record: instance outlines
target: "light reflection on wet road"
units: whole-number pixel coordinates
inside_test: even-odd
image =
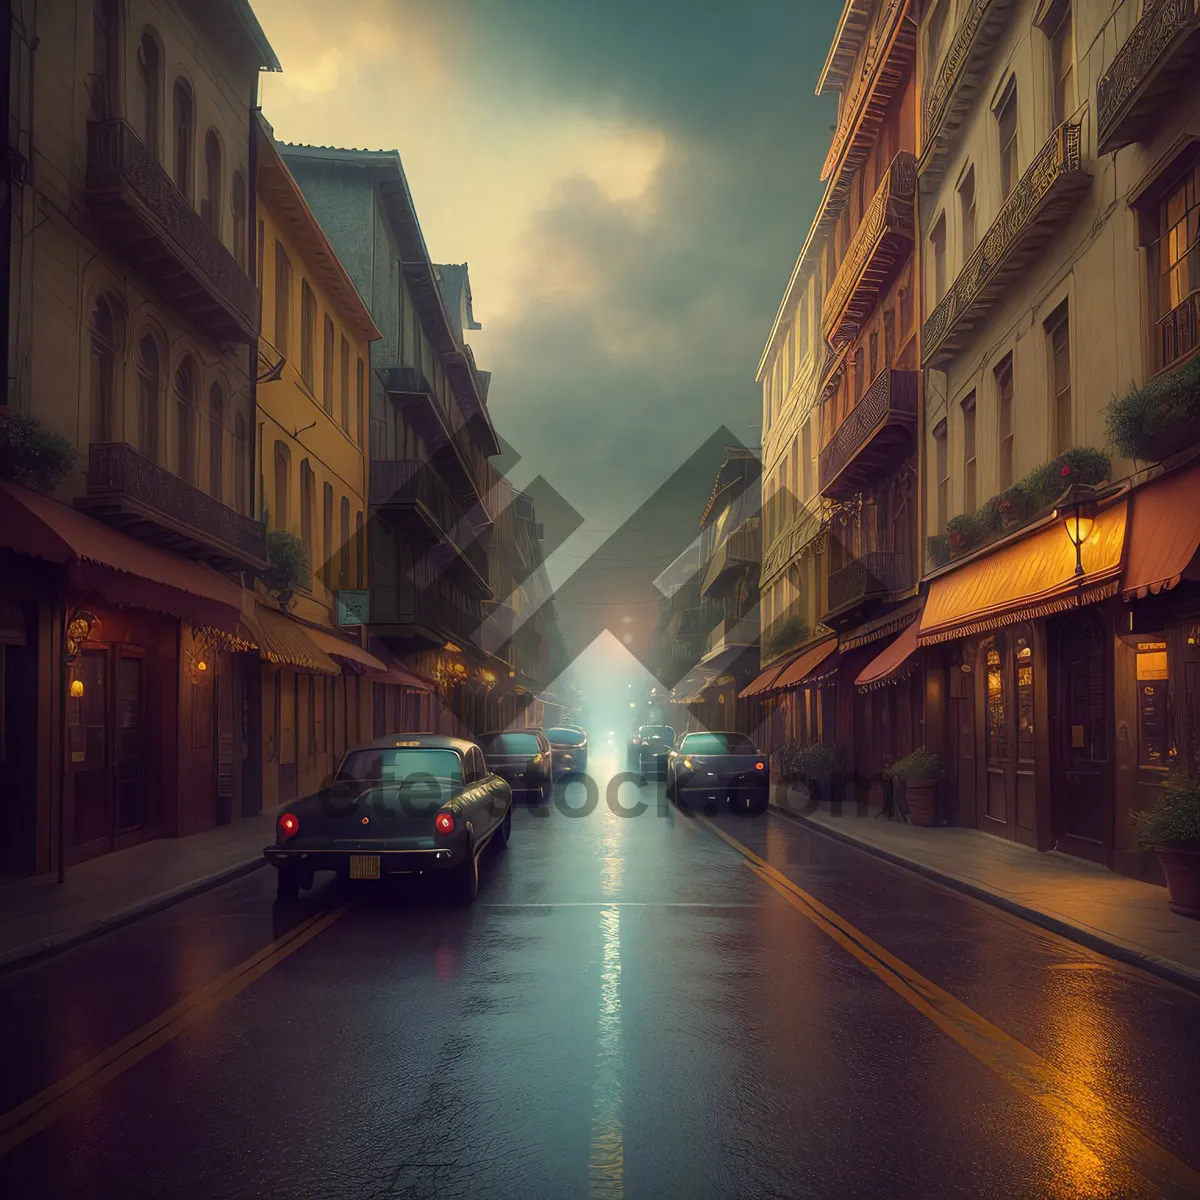
[[[621,802],[649,801],[647,812],[623,819],[604,800],[617,763],[595,760],[600,804],[587,816],[519,808],[509,850],[488,855],[475,908],[450,909],[423,887],[321,889],[290,912],[272,910],[273,876],[264,870],[0,981],[0,1110],[12,1110],[180,1004],[191,1014],[157,1043],[127,1054],[91,1093],[66,1091],[55,1119],[0,1157],[0,1193],[13,1196],[566,1197],[1115,1196],[1190,1194],[1200,1156],[1200,999],[778,817],[717,816],[713,823],[764,863],[761,867],[706,826],[662,803],[660,789],[624,786]],[[1066,1081],[1063,1105],[1099,1105],[1086,1129],[1005,1075],[1006,1063],[965,1046],[829,931],[786,886],[789,881],[814,903],[963,1010],[969,1027]],[[229,974],[236,978],[193,1005],[200,989]]]

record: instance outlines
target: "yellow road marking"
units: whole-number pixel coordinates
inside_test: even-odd
[[[1041,1057],[907,965],[705,817],[699,817],[705,826],[740,853],[758,876],[815,925],[844,948],[925,1017],[1012,1086],[1050,1111],[1078,1141],[1089,1147],[1107,1166],[1125,1165],[1168,1195],[1200,1195],[1200,1174],[1113,1109],[1092,1090]]]
[[[341,918],[351,907],[347,904],[330,912],[314,915],[228,971],[123,1038],[56,1083],[0,1116],[0,1158],[71,1110],[187,1028],[237,994]]]

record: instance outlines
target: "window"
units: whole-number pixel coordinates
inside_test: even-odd
[[[806,421],[801,430],[801,438],[802,442],[801,451],[802,498],[806,503],[812,496],[812,451],[811,422]]]
[[[1051,315],[1045,326],[1050,362],[1050,379],[1052,435],[1052,454],[1057,455],[1072,447],[1073,421],[1071,387],[1071,366],[1068,305],[1065,300]]]
[[[1153,316],[1157,324],[1157,367],[1168,366],[1192,351],[1197,343],[1196,322],[1190,296],[1200,289],[1200,167],[1194,167],[1158,205],[1158,240],[1151,251],[1157,260],[1157,306]]]
[[[972,392],[961,404],[963,423],[964,500],[964,513],[969,514],[974,513],[977,507],[976,415],[975,393]]]
[[[895,361],[895,311],[890,308],[885,310],[883,318],[884,332],[884,359],[885,365],[892,366]]]
[[[1052,95],[1052,125],[1056,127],[1064,122],[1073,109],[1075,104],[1073,59],[1074,55],[1073,24],[1071,7],[1068,2],[1063,7],[1061,16],[1056,26],[1049,34],[1053,86]]]
[[[141,453],[152,461],[158,461],[158,432],[160,399],[162,384],[161,362],[158,344],[153,336],[147,332],[141,339],[138,349],[137,403],[138,409],[138,447]]]
[[[235,473],[234,477],[236,510],[244,515],[248,513],[249,501],[249,450],[247,424],[244,417],[239,412],[235,419]]]
[[[117,342],[117,323],[113,303],[106,297],[102,296],[97,299],[92,312],[90,340],[92,439],[97,442],[110,442],[117,440],[117,390],[116,386]]]
[[[233,228],[233,254],[239,265],[246,270],[246,191],[245,182],[241,172],[234,172],[231,188],[231,212]]]
[[[365,588],[367,576],[365,554],[365,534],[364,517],[362,511],[356,511],[355,518],[355,564],[356,572],[354,580],[355,584],[358,588]]]
[[[302,280],[301,325],[301,376],[310,391],[315,390],[315,329],[316,307],[315,297],[307,281]]]
[[[301,539],[306,560],[312,563],[314,547],[313,548],[315,489],[315,477],[309,461],[306,457],[301,463],[300,476],[301,532]]]
[[[997,401],[999,454],[999,479],[1001,492],[1012,486],[1014,478],[1013,387],[1013,375],[1012,358],[1011,354],[1004,358],[995,371]]]
[[[343,430],[349,435],[350,429],[350,346],[346,336],[341,337],[340,381],[341,423]]]
[[[334,537],[334,498],[332,486],[326,482],[323,486],[323,503],[322,560],[321,577],[327,588],[332,587],[332,564],[334,549],[333,545]]]
[[[210,389],[209,400],[209,413],[210,427],[209,438],[210,462],[209,487],[210,495],[216,499],[224,501],[224,469],[225,402],[223,393],[219,384],[214,383]]]
[[[188,483],[196,483],[197,403],[197,370],[193,359],[185,356],[175,374],[176,421],[176,473]]]
[[[946,226],[945,215],[941,214],[935,224],[930,237],[933,263],[933,286],[934,304],[939,303],[945,294],[946,288]]]
[[[364,417],[365,365],[363,360],[360,356],[357,360],[356,393],[356,441],[362,447],[364,434]]]
[[[93,0],[93,58],[89,85],[93,117],[97,120],[104,120],[116,116],[115,98],[117,93],[118,60],[117,51],[120,41],[117,0]]]
[[[976,223],[975,180],[973,167],[967,171],[958,190],[962,236],[962,257],[964,265],[974,251],[976,243]]]
[[[334,393],[336,341],[334,323],[327,312],[324,317],[323,334],[323,388],[322,401],[325,409],[331,416],[334,411]]]
[[[140,39],[137,56],[139,129],[143,140],[153,155],[158,156],[160,152],[160,133],[161,119],[160,114],[162,77],[161,56],[157,40],[147,31]]]
[[[205,173],[204,180],[204,194],[201,200],[200,209],[201,217],[217,237],[221,236],[222,157],[220,143],[215,131],[210,129],[205,137],[204,150]]]
[[[342,589],[349,588],[350,576],[351,535],[350,520],[350,503],[348,497],[342,497],[340,504],[340,537],[338,575],[338,586]]]
[[[274,326],[275,348],[280,355],[287,357],[289,341],[288,335],[291,301],[291,283],[292,275],[290,261],[286,252],[280,242],[276,239],[274,248],[276,281],[275,288],[275,321]]]
[[[1015,84],[1009,90],[997,113],[1000,153],[1000,178],[1002,199],[1007,199],[1019,177],[1017,135],[1017,98]]]
[[[791,517],[793,517],[798,513],[800,505],[800,490],[799,470],[800,448],[799,436],[793,439],[789,464],[788,503]]]
[[[948,518],[949,483],[948,444],[948,429],[947,422],[944,418],[934,429],[933,434],[935,445],[935,470],[937,491],[936,496],[936,528],[939,533],[945,529]]]
[[[193,106],[191,89],[184,79],[178,79],[174,86],[174,144],[173,149],[174,181],[179,190],[190,199],[192,188],[193,130]]]
[[[284,441],[276,439],[274,457],[274,529],[284,530],[288,529],[290,484],[290,449]]]
[[[1139,750],[1139,766],[1154,768],[1166,768],[1171,765],[1170,729],[1168,719],[1168,694],[1169,672],[1167,645],[1165,641],[1141,641],[1136,647]]]

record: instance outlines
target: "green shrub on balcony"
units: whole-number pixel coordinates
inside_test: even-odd
[[[269,565],[263,576],[263,581],[270,590],[278,594],[280,600],[286,603],[297,588],[305,585],[309,577],[309,564],[300,538],[288,531],[276,529],[267,533],[266,542]]]
[[[1112,400],[1106,411],[1106,429],[1108,440],[1116,451],[1125,457],[1147,461],[1159,461],[1200,439],[1200,358],[1192,358],[1176,373],[1155,377],[1139,388],[1134,388],[1122,398]]]
[[[927,553],[934,567],[944,567],[951,559],[951,546],[949,534],[937,534],[927,538]]]
[[[13,412],[0,413],[0,477],[39,492],[50,493],[75,464],[78,456],[76,450],[67,439],[46,429],[32,418]]]
[[[792,615],[781,621],[777,622],[768,628],[763,647],[768,657],[775,657],[792,648],[807,636],[809,629],[803,618],[797,615]]]

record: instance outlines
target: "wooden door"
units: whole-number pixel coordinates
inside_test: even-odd
[[[976,713],[978,667],[976,651],[973,643],[962,647],[961,658],[957,654],[951,664],[948,690],[955,766],[956,800],[956,824],[966,827],[975,827],[978,822],[977,802],[978,784],[977,724]]]
[[[1072,618],[1062,626],[1059,638],[1053,803],[1056,848],[1111,867],[1114,830],[1113,769],[1110,724],[1111,697],[1107,679],[1111,678],[1111,664],[1101,620],[1093,611]]]
[[[239,688],[232,654],[222,652],[217,655],[217,675],[215,681],[216,726],[215,751],[216,796],[217,802],[216,820],[218,825],[231,823],[235,810],[235,797],[238,781],[236,770],[240,738]]]
[[[276,678],[276,714],[279,782],[278,787],[279,803],[286,803],[296,798],[298,794],[297,729],[297,692],[295,671],[288,669],[281,669]]]
[[[977,828],[1006,837],[1015,837],[1015,800],[1013,784],[1015,761],[1013,729],[1013,697],[1010,665],[1007,660],[1007,638],[1002,632],[986,639],[982,644],[979,658],[982,678],[983,728],[983,747],[982,782],[977,805]]]
[[[145,652],[140,647],[117,646],[115,652],[113,696],[115,704],[114,726],[115,835],[127,834],[147,824],[146,757]]]
[[[73,862],[111,851],[113,847],[115,825],[111,727],[109,723],[110,653],[107,647],[84,648],[71,668],[67,706],[67,751],[73,801],[71,820],[67,827]]]

